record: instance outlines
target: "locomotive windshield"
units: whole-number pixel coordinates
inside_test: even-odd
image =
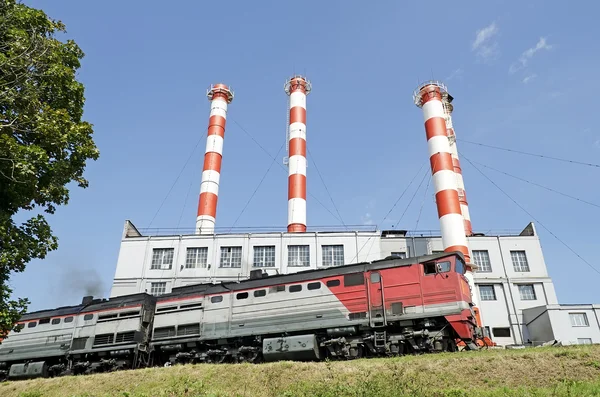
[[[457,273],[462,274],[466,273],[465,272],[465,264],[463,260],[461,258],[457,257],[456,258],[455,265],[455,269]]]

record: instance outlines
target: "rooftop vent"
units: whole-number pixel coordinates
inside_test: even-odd
[[[252,270],[250,273],[250,280],[256,279],[260,279],[268,276],[268,273],[262,271],[264,270],[260,269],[255,269],[257,270]]]
[[[383,236],[381,237],[405,237],[407,232],[406,230],[384,230],[381,235]]]

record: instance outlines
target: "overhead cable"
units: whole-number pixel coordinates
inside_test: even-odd
[[[422,202],[417,218],[415,228],[415,230],[418,230],[418,226],[422,212],[422,210],[424,206],[427,193],[430,183],[432,179],[432,175],[430,175],[424,194]],[[437,163],[437,158],[436,161]]]
[[[346,226],[340,213],[334,201],[332,196],[329,191],[325,182],[318,168],[315,160],[313,155],[311,153],[307,146],[307,152],[311,159],[319,177],[320,178],[334,208],[339,217],[339,218],[345,228]]]
[[[542,188],[547,190],[558,194],[578,201],[595,207],[600,208],[600,205],[578,198],[556,190],[536,183],[505,172],[483,164],[475,161],[472,162],[481,166],[503,174],[505,175],[522,181]]]
[[[197,142],[184,164],[167,193],[153,217],[149,224],[148,223],[148,228],[150,227],[166,201],[177,182],[183,173],[188,164],[202,140],[205,138],[201,137]]]
[[[457,139],[457,141],[485,147],[517,153],[531,156],[549,159],[559,161],[582,165],[598,168],[600,168],[600,165],[591,163],[582,162],[574,160],[560,158],[538,154],[512,149],[505,148],[484,144],[470,141],[462,139]]]
[[[236,225],[238,221],[248,206],[260,187],[276,161],[277,157],[283,148],[285,144],[285,142],[284,142],[279,149],[276,155],[273,160],[270,164],[266,171],[253,192],[250,197],[247,201],[240,213],[227,233],[231,232],[232,228]]]
[[[514,199],[509,195],[501,188],[466,157],[461,153],[459,154],[466,160],[480,173],[491,183],[506,196],[516,205],[522,210],[557,240],[586,264],[593,270],[600,275],[600,270],[599,270],[591,264],[575,251],[555,234],[544,225]]]
[[[383,224],[387,218],[396,206],[397,204],[402,198],[406,193],[414,181],[420,173],[423,167],[427,162],[426,160],[418,170],[404,190],[395,202],[392,207],[385,216],[380,224]],[[372,236],[370,236],[361,247],[357,252],[355,256],[352,261],[353,262],[357,260],[359,254],[369,241],[371,240]],[[416,193],[414,194],[398,222],[398,224],[406,212]],[[421,182],[417,188],[417,192],[423,182],[426,175],[426,173]]]
[[[276,161],[277,157],[272,155],[244,128],[234,119],[228,118],[232,121],[246,134],[267,154],[268,157]],[[337,220],[342,222],[342,220],[332,212],[319,200],[309,191],[307,193],[319,204]],[[287,172],[287,169],[280,163],[278,163],[283,170]]]

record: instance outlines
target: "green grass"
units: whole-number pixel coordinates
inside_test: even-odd
[[[132,397],[217,396],[312,397],[379,396],[453,396],[600,396],[600,346],[574,346],[537,348],[518,350],[497,350],[347,361],[338,362],[305,363],[283,362],[254,365],[250,364],[190,365],[117,372],[106,374],[0,383],[0,397],[98,397],[109,396]]]

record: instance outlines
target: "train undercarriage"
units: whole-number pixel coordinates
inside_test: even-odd
[[[140,345],[135,347],[123,348],[98,352],[90,352],[74,354],[69,354],[59,357],[52,357],[44,359],[34,359],[8,363],[0,362],[0,381],[13,380],[22,380],[42,377],[47,378],[76,375],[85,375],[131,369],[143,368],[150,366],[150,354],[147,346]]]
[[[298,361],[343,360],[372,357],[379,357],[442,352],[454,352],[459,350],[458,342],[468,350],[479,349],[471,340],[461,340],[450,324],[442,317],[411,322],[410,326],[391,323],[384,327],[374,327],[358,325],[308,331],[206,341],[187,341],[183,342],[171,341],[155,346],[153,353],[153,364],[167,366],[191,363],[253,363],[285,360]]]

